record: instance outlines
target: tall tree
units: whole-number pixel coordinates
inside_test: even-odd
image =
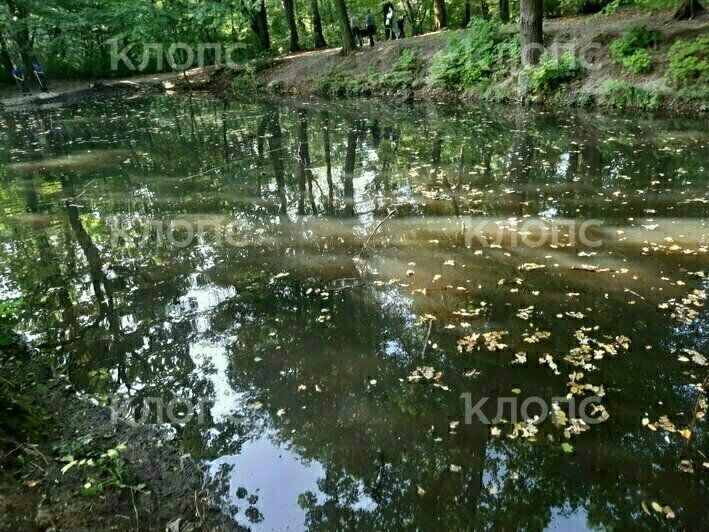
[[[256,35],[259,44],[259,48],[263,51],[270,50],[271,47],[266,8],[264,0],[258,0],[251,2],[241,0],[239,6],[242,13],[249,21],[252,30]]]
[[[538,61],[542,51],[543,39],[543,0],[521,0],[520,5],[520,19],[521,29],[520,34],[522,62],[522,66],[535,65]]]
[[[508,23],[510,19],[510,11],[509,0],[499,0],[499,7],[500,19],[502,23]]]
[[[462,28],[466,28],[468,25],[470,21],[471,17],[471,0],[465,0],[464,6],[464,10],[462,24],[461,23]]]
[[[2,72],[0,75],[0,80],[12,81],[10,74],[12,67],[12,62],[8,47],[3,34],[0,32],[0,67],[2,68]]]
[[[356,159],[356,155],[357,141],[359,134],[358,124],[353,121],[348,122],[347,137],[347,144],[343,172],[344,184],[345,216],[354,216],[355,209],[354,190],[353,182]]]
[[[16,0],[6,0],[7,7],[14,20],[15,26],[15,30],[12,36],[19,47],[19,50],[24,68],[31,73],[32,67],[32,62],[34,59],[31,49],[31,44],[30,33],[27,19],[29,15],[28,9],[25,2],[16,3]]]
[[[447,27],[447,17],[445,0],[434,0],[435,29],[440,30]]]
[[[323,48],[327,46],[323,33],[322,26],[321,18],[319,8],[318,0],[311,0],[311,9],[313,30],[314,40],[314,48]]]
[[[338,21],[340,26],[342,41],[342,47],[341,54],[346,55],[354,51],[356,47],[349,20],[345,0],[334,0]]]
[[[673,17],[678,20],[686,20],[693,19],[696,15],[704,10],[703,6],[702,6],[698,0],[680,0],[678,7]]]
[[[290,38],[290,46],[289,48],[290,52],[296,52],[300,50],[297,28],[295,17],[294,0],[282,0],[283,8],[284,6],[285,17],[289,32]]]

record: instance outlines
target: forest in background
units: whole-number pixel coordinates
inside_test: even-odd
[[[133,62],[141,63],[149,43],[183,43],[193,46],[203,43],[216,43],[225,47],[238,43],[242,45],[233,56],[235,61],[329,46],[343,47],[345,53],[355,47],[347,19],[355,14],[362,19],[368,8],[375,15],[379,36],[383,35],[385,11],[391,3],[376,0],[31,0],[1,0],[0,5],[0,81],[11,83],[10,71],[14,61],[29,71],[33,61],[39,61],[52,78],[122,77],[132,74],[123,63],[116,69],[111,68],[111,47],[120,50],[135,42],[126,54]],[[703,9],[697,0],[531,0],[458,0],[402,0],[394,4],[399,16],[404,18],[407,37],[438,30],[464,28],[477,17],[501,23],[521,24],[522,43],[541,38],[542,17],[554,17],[578,14],[610,14],[628,5],[652,13],[677,4],[676,18],[690,18]],[[143,73],[171,68],[153,54]],[[208,49],[205,62],[215,61]]]

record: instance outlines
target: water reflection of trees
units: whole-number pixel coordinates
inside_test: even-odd
[[[687,376],[669,371],[659,385],[657,371],[663,356],[638,350],[603,369],[604,383],[621,391],[610,397],[613,421],[577,440],[575,461],[563,457],[557,441],[522,442],[491,439],[483,425],[462,426],[452,435],[447,424],[461,416],[460,391],[489,396],[504,395],[523,378],[525,392],[551,398],[564,383],[536,367],[514,372],[497,360],[474,361],[486,370],[484,383],[463,378],[472,362],[452,356],[433,361],[420,359],[423,331],[411,325],[416,306],[404,291],[344,290],[321,302],[306,290],[322,285],[321,271],[310,264],[316,250],[344,263],[357,249],[344,249],[337,236],[298,240],[303,216],[328,214],[346,219],[381,217],[394,202],[403,216],[487,214],[505,216],[536,215],[552,206],[563,216],[611,219],[643,215],[648,204],[632,192],[644,187],[658,215],[702,216],[702,208],[669,200],[680,192],[660,193],[682,183],[668,179],[682,167],[689,182],[700,175],[702,159],[680,159],[671,151],[692,149],[635,125],[575,116],[565,119],[528,112],[508,117],[491,110],[464,114],[420,108],[390,112],[386,106],[355,111],[328,104],[325,110],[152,97],[126,104],[100,102],[73,117],[60,109],[41,115],[16,116],[3,141],[18,150],[14,158],[39,163],[16,176],[3,173],[10,214],[50,215],[52,223],[38,222],[27,231],[20,221],[4,220],[1,231],[9,243],[1,255],[32,312],[25,325],[49,344],[61,346],[69,362],[69,376],[78,387],[101,395],[117,391],[137,397],[215,397],[209,364],[194,360],[192,350],[199,341],[222,342],[225,335],[237,335],[226,376],[247,402],[263,402],[261,411],[241,410],[242,424],[211,418],[206,426],[191,423],[178,429],[185,447],[205,459],[238,452],[244,440],[258,435],[267,425],[301,456],[321,462],[327,473],[317,486],[325,497],[302,494],[310,527],[392,528],[409,522],[423,528],[543,528],[554,508],[585,507],[590,525],[630,527],[643,499],[654,497],[682,512],[683,527],[699,528],[706,486],[701,478],[679,474],[676,466],[688,451],[679,443],[666,444],[653,433],[639,433],[637,414],[660,400],[670,413],[684,411],[695,397],[686,391]],[[144,248],[131,239],[112,239],[108,215],[135,214],[135,225],[187,213],[244,218],[264,233],[259,247],[229,248],[199,242],[182,249],[152,238]],[[664,347],[697,345],[698,331],[659,330],[655,308],[633,308],[627,335]],[[121,151],[120,160],[107,156],[104,162],[43,169],[39,161],[100,148]],[[597,287],[589,285],[585,303],[599,309],[595,323],[610,333],[617,331],[618,300],[606,300]],[[450,393],[400,382],[414,367],[430,362],[444,372]],[[194,289],[221,289],[235,287],[236,293],[204,311],[188,294]],[[496,303],[495,321],[509,320],[503,297],[492,289],[480,296]],[[272,280],[287,253],[299,274],[276,283]],[[597,198],[599,191],[628,193],[623,206]],[[578,289],[565,279],[542,287],[556,294]],[[537,326],[554,328],[552,297]],[[455,353],[455,337],[440,335],[441,352]],[[551,349],[564,353],[569,339],[559,336]],[[358,274],[350,261],[339,270],[342,277]],[[470,190],[493,190],[479,203]],[[462,466],[461,474],[448,471],[450,463]],[[317,321],[326,307],[332,320]],[[374,501],[371,509],[357,504],[362,500]]]

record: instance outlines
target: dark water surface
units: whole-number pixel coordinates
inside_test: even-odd
[[[703,383],[707,376],[708,328],[706,301],[709,128],[707,121],[426,105],[410,107],[351,102],[235,102],[156,96],[82,103],[0,115],[0,300],[22,298],[21,329],[62,364],[75,387],[103,402],[130,402],[132,416],[167,422],[185,452],[211,466],[216,501],[240,523],[258,529],[311,528],[568,529],[658,526],[697,529],[709,526],[706,507],[709,465]],[[562,402],[567,417],[547,417],[534,426],[530,419],[569,394],[576,400],[599,396],[590,420]],[[472,405],[483,399],[488,425],[477,415],[466,424],[464,392]],[[198,411],[179,420],[188,403]]]

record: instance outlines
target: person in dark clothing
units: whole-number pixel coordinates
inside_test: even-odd
[[[368,37],[369,35],[370,47],[374,47],[374,36],[376,32],[375,21],[374,15],[372,14],[370,9],[368,9],[365,18],[365,24]]]
[[[16,82],[19,91],[21,92],[22,96],[27,96],[31,94],[31,92],[28,88],[25,83],[25,79],[23,71],[18,68],[17,65],[13,65],[13,70],[11,71],[12,75]]]
[[[404,27],[405,19],[406,18],[402,17],[397,21],[398,29],[398,38],[404,38],[405,36],[404,31]]]
[[[37,64],[38,63],[33,63],[34,74],[38,82],[40,87],[43,92],[48,92],[46,76],[44,72],[43,67]]]

